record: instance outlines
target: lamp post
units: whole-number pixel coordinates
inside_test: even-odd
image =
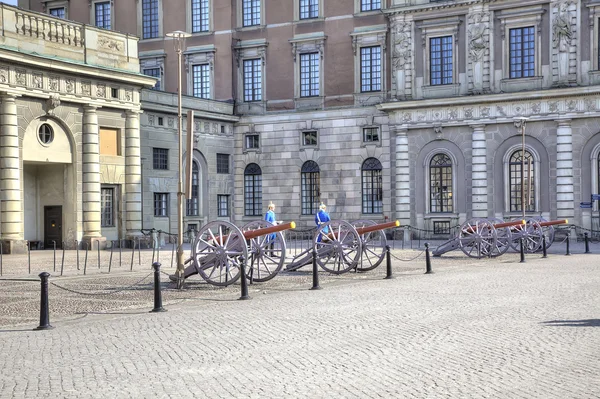
[[[522,165],[521,172],[521,196],[522,216],[525,220],[525,210],[526,212],[525,203],[524,175],[525,173],[525,127],[527,119],[528,118],[522,117],[514,119],[514,123],[516,128],[521,130],[522,142],[522,154],[521,167]]]
[[[178,146],[178,192],[177,194],[178,226],[177,270],[176,269],[177,284],[177,288],[182,288],[184,280],[183,240],[183,198],[184,200],[183,185],[182,165],[183,157],[182,120],[182,82],[181,78],[182,60],[182,52],[186,38],[192,35],[182,31],[174,31],[166,34],[166,36],[173,39],[178,59]]]

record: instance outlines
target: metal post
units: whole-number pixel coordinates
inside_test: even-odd
[[[111,249],[110,256],[109,260],[108,273],[110,273],[111,269],[113,254],[115,243],[115,242],[113,239],[111,242]]]
[[[86,248],[84,264],[84,276],[86,273],[87,263],[89,247],[89,244],[86,240]]]
[[[161,263],[160,262],[160,246],[162,233],[160,230],[158,233],[157,254],[157,262]]]
[[[160,281],[160,270],[161,264],[158,262],[156,262],[152,265],[154,269],[154,309],[150,312],[163,312],[168,311],[162,307],[162,297]]]
[[[79,261],[79,245],[78,240],[75,240],[76,253],[77,257],[76,258],[77,270],[80,270]]]
[[[53,240],[53,272],[56,272],[56,241]]]
[[[134,270],[133,269],[133,264],[135,252],[135,240],[134,238],[133,243],[132,254],[130,267],[130,271]]]
[[[49,311],[48,288],[48,281],[50,274],[46,272],[41,272],[39,276],[41,280],[41,290],[40,313],[40,325],[34,330],[43,330],[55,328],[49,324]]]
[[[98,269],[102,268],[101,267],[100,254],[100,242],[101,241],[97,240],[97,251],[98,265]],[[92,243],[92,247],[93,249],[93,245]]]
[[[312,254],[312,259],[313,285],[311,289],[312,290],[318,290],[322,289],[319,284],[318,270],[317,267],[317,253],[315,249],[313,249]]]
[[[425,274],[433,274],[432,268],[431,266],[431,262],[429,248],[429,244],[427,243],[423,244],[425,245],[426,265],[426,270]]]
[[[240,264],[241,290],[241,295],[239,299],[240,300],[247,300],[251,298],[248,294],[248,288],[246,276],[245,264],[245,260],[242,260]]]
[[[570,250],[570,234],[568,234],[566,240],[566,256],[571,255]]]
[[[61,269],[61,274],[59,275],[63,276],[64,266],[65,248],[65,242],[62,242],[62,252]]]
[[[123,266],[122,265],[122,245],[123,239],[119,239],[119,267]]]
[[[2,276],[3,256],[3,245],[1,241],[0,242],[0,276]]]
[[[155,261],[156,245],[156,241],[154,237],[156,233],[152,232],[152,263],[156,262]],[[134,250],[135,248],[135,243],[134,245]]]
[[[546,235],[544,234],[542,238],[542,244],[543,254],[542,258],[547,258],[547,250]]]
[[[30,251],[31,250],[30,245],[31,245],[29,241],[27,241],[28,257],[28,273],[31,274],[31,268]]]
[[[141,265],[141,241],[140,237],[137,237],[138,245],[138,264]],[[134,236],[134,249],[135,247],[135,240],[136,238]]]
[[[385,279],[393,279],[392,273],[391,256],[390,246],[388,245],[386,245],[386,275]]]
[[[524,240],[522,237],[520,240],[520,263],[525,263],[525,259],[524,244]]]
[[[589,240],[588,233],[586,232],[584,233],[585,245],[585,254],[587,254],[591,253],[589,249]]]

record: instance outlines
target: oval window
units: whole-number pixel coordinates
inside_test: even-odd
[[[51,143],[52,142],[54,137],[54,133],[52,128],[49,124],[45,123],[40,126],[40,127],[38,131],[38,137],[41,143],[46,145]]]

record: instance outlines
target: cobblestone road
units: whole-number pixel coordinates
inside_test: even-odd
[[[384,268],[370,273],[328,277],[321,281],[322,291],[309,291],[311,275],[290,273],[251,289],[252,301],[237,301],[231,290],[209,290],[191,283],[189,291],[194,299],[176,298],[165,292],[167,313],[151,314],[145,308],[51,319],[55,330],[31,332],[31,325],[5,326],[0,333],[0,398],[155,398],[285,398],[599,398],[600,394],[600,255],[551,256],[548,260],[529,258],[526,264],[518,264],[518,254],[476,263],[472,259],[456,258],[442,262],[434,259],[435,274],[424,276],[421,263],[417,267],[394,264],[396,279],[383,281]]]

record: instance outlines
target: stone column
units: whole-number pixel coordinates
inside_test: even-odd
[[[22,202],[19,139],[17,114],[16,95],[3,95],[2,100],[0,122],[0,189],[2,193],[1,210],[1,225],[2,239],[8,241],[8,248],[5,247],[5,252],[16,253],[22,253],[26,251],[26,243],[24,239],[24,231],[22,207]]]
[[[396,217],[400,222],[403,227],[411,224],[411,209],[410,186],[410,173],[409,156],[408,133],[408,129],[397,127],[395,128],[396,138],[396,184],[395,191],[396,213]],[[408,233],[408,230],[405,230],[405,237]]]
[[[85,106],[83,118],[83,138],[82,142],[83,146],[82,157],[82,179],[83,187],[82,191],[83,209],[83,240],[90,241],[95,241],[101,239],[101,210],[100,175],[99,134],[97,108],[92,106]]]
[[[558,125],[557,132],[557,160],[556,173],[557,219],[573,219],[574,215],[574,199],[573,174],[572,132],[570,119],[560,119],[556,121]]]
[[[125,163],[126,167],[125,186],[126,233],[128,237],[141,235],[142,223],[142,186],[140,138],[140,120],[138,111],[127,111],[126,116],[125,147]]]
[[[471,199],[472,213],[472,217],[477,218],[488,218],[488,198],[487,163],[487,153],[485,128],[485,124],[470,125],[473,130],[472,139],[472,166],[471,177],[472,195]]]

